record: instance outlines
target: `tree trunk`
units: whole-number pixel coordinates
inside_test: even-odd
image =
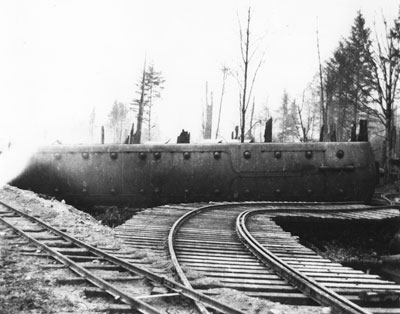
[[[210,104],[209,106],[207,101],[206,112],[206,121],[205,134],[204,138],[207,139],[211,139],[212,137],[212,126],[213,108],[213,94],[211,91],[210,96]]]
[[[345,109],[343,102],[343,93],[342,86],[339,86],[338,97],[337,116],[338,114],[337,126],[336,130],[337,134],[337,138],[339,142],[342,142],[343,140],[344,126],[344,117],[345,119],[344,113]]]
[[[343,108],[342,126],[341,127],[341,141],[345,141],[347,140],[347,136],[345,135],[349,134],[346,132],[345,134],[345,130],[347,130],[347,122],[346,124],[347,116],[347,109],[346,107],[347,105],[345,97],[342,105],[343,107]]]
[[[141,87],[141,94],[139,102],[139,107],[137,119],[137,129],[134,136],[134,144],[140,144],[141,140],[141,136],[143,120],[144,108],[144,104],[145,84],[145,78],[146,64],[146,60],[145,62],[143,73]]]
[[[219,108],[218,116],[217,121],[216,133],[216,137],[214,138],[218,139],[219,133],[220,121],[222,109],[223,99],[225,91],[225,85],[227,74],[228,69],[229,68],[225,67],[222,69],[223,73],[223,79],[221,93]]]
[[[250,9],[249,7],[248,13],[248,17],[246,33],[245,53],[244,64],[244,82],[242,99],[241,112],[241,130],[240,139],[241,143],[244,143],[245,135],[246,113],[247,108],[246,104],[247,94],[247,81],[248,73],[249,55],[248,57],[249,51],[249,40],[250,17]]]
[[[385,155],[384,153],[383,159],[385,174],[384,178],[385,183],[389,183],[391,179],[391,171],[392,173],[391,161],[393,149],[393,137],[392,139],[393,133],[392,134],[393,122],[392,111],[393,110],[388,110],[387,115],[385,130],[385,144],[386,142],[385,149]],[[391,107],[387,106],[391,109]]]
[[[251,109],[250,121],[249,125],[250,125],[249,132],[249,136],[252,140],[253,138],[253,122],[254,116],[255,102],[255,98],[253,98],[252,111]]]
[[[272,142],[272,127],[273,123],[272,118],[271,118],[267,120],[265,127],[264,138],[264,142]]]
[[[356,128],[356,123],[354,120],[351,125],[351,139],[350,137],[351,142],[353,142],[357,141]]]
[[[129,144],[133,144],[134,142],[134,123],[132,123],[132,125],[130,133],[130,139]]]
[[[320,108],[322,117],[322,121],[320,139],[322,141],[327,141],[327,134],[328,130],[327,123],[328,118],[327,115],[327,108],[325,108],[324,99],[323,77],[322,70],[322,66],[321,62],[320,53],[319,41],[318,26],[316,31],[317,39],[317,47],[318,55],[319,67],[320,87]]]
[[[358,141],[368,141],[368,121],[365,119],[361,119],[359,123],[359,130]]]
[[[151,120],[152,122],[152,102],[153,90],[153,86],[151,86],[149,93],[148,111],[148,141],[151,141],[152,139],[151,133],[152,125]]]
[[[206,139],[211,139],[212,135],[212,123],[213,105],[213,94],[211,91],[210,98],[210,104],[208,100],[209,99],[208,92],[208,82],[206,82],[206,111],[205,116],[204,127],[203,138]]]

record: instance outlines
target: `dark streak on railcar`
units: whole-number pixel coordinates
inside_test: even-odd
[[[73,204],[128,204],[132,206],[146,206],[168,203],[210,201],[268,200],[285,201],[367,201],[371,198],[375,185],[376,172],[372,150],[369,143],[365,142],[350,143],[288,143],[195,145],[191,144],[167,145],[122,145],[58,146],[41,148],[32,158],[28,167],[12,184],[22,188],[57,197]]]

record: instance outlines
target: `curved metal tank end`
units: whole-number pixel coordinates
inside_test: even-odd
[[[374,157],[370,144],[366,142],[331,142],[327,143],[287,143],[215,144],[198,145],[194,144],[140,145],[79,145],[43,147],[32,157],[26,170],[11,183],[16,186],[63,199],[72,204],[90,205],[101,204],[129,205],[135,207],[167,203],[210,201],[270,200],[274,201],[368,201],[374,192],[376,173]]]

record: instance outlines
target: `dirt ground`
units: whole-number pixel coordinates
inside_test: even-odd
[[[24,252],[28,246],[20,243],[25,241],[14,235],[0,223],[0,226],[0,293],[0,314],[27,313],[99,313],[105,302],[101,299],[86,298],[84,292],[85,286],[75,286],[61,285],[57,284],[57,278],[70,277],[73,275],[66,269],[43,269],[42,265],[57,263],[48,258],[28,257]],[[99,248],[114,248],[123,251],[133,251],[125,245],[115,236],[113,229],[103,225],[88,214],[84,213],[65,203],[42,198],[32,192],[22,190],[9,186],[5,186],[0,191],[0,200],[35,216],[77,238]],[[247,313],[270,314],[289,313],[329,313],[329,309],[314,307],[293,307],[248,297],[238,291],[227,289],[219,289],[217,298],[235,308],[242,309]],[[173,273],[168,261],[163,262],[164,256],[157,256],[144,251],[137,251],[136,256],[144,258],[147,264],[146,268],[166,275],[173,279]],[[168,313],[189,313],[184,310],[175,311],[167,309]],[[130,290],[140,292],[143,287],[133,286]]]
[[[17,236],[0,224],[0,282],[5,283],[0,286],[0,314],[23,313],[98,313],[97,309],[105,302],[100,299],[87,299],[84,294],[84,286],[57,285],[57,278],[64,278],[73,277],[72,273],[65,269],[43,269],[42,265],[57,264],[52,259],[31,257],[23,251],[34,248],[32,245],[23,244],[26,240]],[[120,243],[114,238],[112,230],[104,227],[88,215],[77,211],[72,207],[53,200],[46,200],[29,191],[23,191],[6,185],[0,192],[0,200],[36,216],[56,227],[65,229],[69,234],[74,235],[83,240],[89,241],[92,245],[119,248]],[[35,252],[40,254],[40,249]]]
[[[15,243],[20,242],[21,238],[16,238],[14,234],[9,230],[0,225],[0,282],[2,283],[0,287],[0,313],[4,314],[21,313],[96,313],[89,309],[94,309],[98,306],[87,302],[77,288],[57,285],[55,279],[65,271],[43,272],[41,266],[44,260],[22,255],[21,249],[28,246]]]

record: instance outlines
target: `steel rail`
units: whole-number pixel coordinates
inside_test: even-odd
[[[146,269],[134,265],[122,259],[108,254],[103,251],[93,247],[51,226],[37,218],[29,215],[1,201],[0,204],[21,215],[22,216],[34,221],[48,229],[54,233],[82,248],[86,249],[93,254],[101,257],[110,262],[118,265],[127,270],[143,276],[154,282],[158,283],[170,289],[175,292],[192,300],[206,304],[207,306],[223,313],[243,314],[232,308],[227,305],[212,298],[165,277],[156,274]]]
[[[296,270],[263,246],[251,235],[246,226],[247,217],[259,211],[244,211],[237,217],[236,226],[236,230],[238,235],[241,240],[258,259],[272,267],[276,273],[301,291],[306,295],[323,305],[332,307],[333,312],[353,314],[370,314],[370,311],[366,310],[336,293],[330,289],[326,288],[307,276]]]
[[[383,193],[385,194],[381,194],[380,197],[387,202],[392,205],[400,204],[398,203],[400,202],[397,202],[390,198],[392,197],[390,196],[397,195],[399,194],[391,193]]]
[[[174,240],[177,233],[179,229],[185,221],[198,214],[201,212],[206,211],[212,209],[229,207],[252,206],[274,206],[279,207],[291,205],[327,205],[331,204],[338,205],[348,205],[349,203],[340,202],[334,203],[330,203],[322,202],[318,203],[314,202],[247,202],[243,203],[237,202],[232,202],[228,203],[220,203],[209,205],[192,210],[187,213],[179,218],[174,224],[171,228],[168,237],[168,248],[171,260],[179,279],[184,285],[186,288],[193,289],[182,268],[178,260],[174,247]],[[243,314],[245,313],[236,309],[224,309],[227,313],[238,314]],[[200,305],[198,308],[200,312],[204,313],[208,313],[206,309],[205,309]],[[358,202],[353,202],[350,204],[361,204]]]
[[[184,285],[186,288],[193,289],[182,268],[178,260],[174,247],[174,240],[177,233],[179,229],[185,221],[198,214],[201,212],[206,211],[212,209],[229,207],[236,206],[269,206],[273,205],[278,206],[283,206],[289,204],[293,205],[298,204],[314,205],[317,203],[311,202],[300,202],[302,203],[294,202],[247,202],[243,203],[235,202],[231,202],[227,203],[220,203],[209,205],[194,209],[185,214],[178,219],[173,225],[170,230],[168,237],[168,248],[171,260],[179,279]],[[229,308],[229,310],[225,308],[225,312],[233,314],[245,314],[245,313],[236,309]],[[199,310],[203,313],[207,313],[200,306]],[[317,204],[323,204],[322,202]]]
[[[1,201],[0,204],[24,217],[36,222],[45,227],[66,240],[72,242],[78,246],[86,249],[90,252],[124,268],[129,271],[142,275],[153,281],[158,283],[190,299],[204,303],[209,307],[222,312],[227,313],[241,314],[243,313],[196,291],[163,276],[160,276],[145,269],[134,265],[121,259],[106,253],[83,242],[68,235],[60,230],[56,229],[37,218],[29,215]],[[170,232],[168,249],[174,254],[173,245],[171,246],[174,235],[181,224],[190,216],[201,211],[222,207],[224,208],[229,207],[258,206],[256,207],[269,206],[274,206],[274,209],[269,209],[269,211],[277,211],[278,207],[282,213],[281,207],[291,205],[350,205],[347,203],[337,203],[297,202],[249,202],[245,203],[232,203],[216,204],[210,205],[193,210],[180,218],[174,225]],[[304,211],[313,212],[318,211],[322,212],[343,211],[343,209],[311,209],[309,208]],[[387,209],[400,208],[399,206],[372,206],[373,209]],[[185,277],[183,272],[178,263],[175,254],[175,259],[174,266],[178,265],[177,270],[179,276],[183,275]],[[365,211],[366,207],[362,209],[349,209],[346,211]],[[290,209],[286,208],[282,211],[299,210],[299,208],[294,208]],[[353,204],[361,204],[355,201]]]
[[[264,209],[258,209],[251,211],[253,212],[262,211],[283,213],[281,212],[303,211],[298,207],[291,208],[286,206],[301,205],[307,206],[310,205],[319,205],[323,206],[336,205],[360,205],[364,203],[354,202],[349,203],[341,202],[265,202],[247,202],[243,203],[235,202],[230,203],[214,204],[192,210],[179,218],[174,224],[170,230],[168,237],[168,247],[172,262],[179,278],[187,287],[192,287],[179,263],[174,247],[174,239],[179,229],[185,221],[202,212],[213,209],[231,207],[243,207],[254,206],[258,207],[273,206],[276,208]],[[364,211],[370,209],[378,210],[395,209],[400,209],[400,206],[386,205],[379,206],[373,206],[361,208],[351,208],[347,209],[341,208],[340,209],[334,208],[327,208],[323,209],[317,208],[309,208],[303,209],[306,212],[353,212]],[[244,313],[237,310],[232,313]],[[369,313],[371,312],[357,312],[355,313]],[[346,298],[347,303],[349,302]]]
[[[197,209],[192,210],[187,213],[179,218],[173,225],[170,230],[168,237],[168,248],[170,256],[172,263],[180,281],[182,282],[184,286],[190,289],[194,289],[193,288],[183,271],[179,263],[174,249],[174,244],[173,246],[175,236],[180,227],[186,220],[195,215],[206,207],[202,207]],[[203,314],[207,314],[209,313],[203,305],[196,302],[196,306],[199,311]],[[239,314],[244,314],[246,313],[233,309],[226,313]]]
[[[119,299],[123,301],[123,302],[132,306],[136,309],[144,313],[153,314],[163,314],[159,310],[143,302],[136,298],[125,293],[113,285],[112,285],[76,263],[69,258],[60,253],[32,237],[22,230],[8,222],[0,216],[0,221],[11,228],[18,233],[23,236],[48,253],[48,254],[61,263],[67,266],[74,272],[80,276],[84,278],[90,282],[94,285],[112,295],[115,299]]]

